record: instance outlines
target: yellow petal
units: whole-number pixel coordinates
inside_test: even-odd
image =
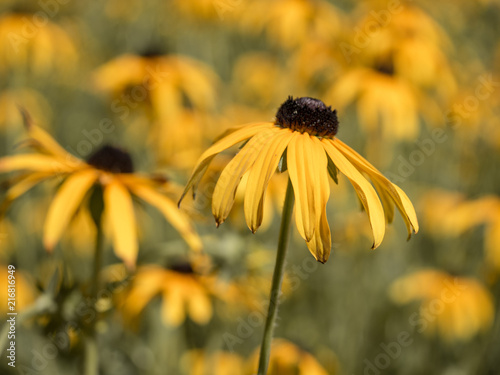
[[[133,287],[127,296],[127,298],[123,306],[125,313],[133,319],[140,313],[156,294],[160,292],[164,284],[165,274],[164,270],[159,267],[153,266],[148,267],[143,267],[134,279]]]
[[[48,210],[47,216],[44,227],[44,245],[47,250],[51,251],[59,239],[80,204],[86,193],[90,189],[97,178],[97,172],[92,169],[87,169],[69,176],[59,189]]]
[[[262,223],[265,192],[270,179],[275,172],[282,155],[292,137],[292,132],[286,129],[281,129],[275,128],[273,137],[264,145],[255,146],[253,153],[257,155],[257,158],[249,173],[244,202],[244,211],[247,224],[252,232],[256,231]]]
[[[315,192],[315,208],[318,220],[313,238],[307,244],[309,249],[318,261],[324,263],[328,260],[331,249],[331,234],[327,218],[326,207],[330,193],[330,189],[328,175],[327,171],[328,161],[325,151],[319,139],[315,137],[310,137],[314,144],[314,164],[317,166],[316,171],[316,182],[314,186]]]
[[[316,159],[315,145],[311,139],[309,134],[293,133],[293,138],[291,139],[287,149],[287,164],[290,178],[293,188],[296,201],[296,224],[300,234],[307,242],[311,241],[322,211],[317,211],[317,200],[321,198],[315,196],[315,186],[318,186],[317,177],[319,172],[319,166],[315,165]],[[325,164],[323,173],[327,174],[327,167]]]
[[[383,205],[385,218],[388,223],[392,223],[394,218],[394,203],[390,195],[380,184],[377,179],[373,179],[372,182],[381,199]]]
[[[342,173],[348,178],[355,189],[357,194],[363,205],[368,215],[374,238],[373,249],[379,246],[385,234],[385,220],[383,208],[378,196],[372,186],[351,163],[334,145],[335,145],[334,141],[327,139],[323,139],[322,142],[326,151],[333,162]]]
[[[179,201],[179,204],[190,189],[193,188],[193,192],[195,191],[198,184],[213,158],[219,153],[236,144],[252,137],[261,131],[268,128],[273,128],[274,124],[270,122],[266,122],[264,123],[257,123],[244,126],[228,134],[219,140],[203,153],[199,159],[192,175],[189,180]]]
[[[159,193],[149,186],[141,185],[130,185],[129,187],[132,191],[135,194],[146,202],[155,207],[164,215],[167,220],[181,235],[192,249],[196,251],[201,250],[202,246],[201,240],[193,228],[187,216],[167,197]]]
[[[217,182],[212,198],[212,211],[216,220],[217,226],[225,221],[233,205],[235,197],[236,190],[241,180],[242,175],[253,165],[261,150],[268,141],[270,136],[275,134],[275,129],[271,129],[262,131],[250,139],[248,142],[228,164],[222,172]]]
[[[187,302],[188,304],[188,312],[192,320],[200,324],[205,324],[209,321],[212,316],[212,305],[210,300],[204,290],[199,287],[195,288],[197,289],[193,289],[191,294]]]
[[[331,141],[356,167],[369,175],[371,179],[376,181],[390,196],[396,205],[402,216],[408,229],[409,237],[411,234],[411,228],[413,228],[413,232],[417,233],[419,229],[418,221],[416,215],[415,210],[411,202],[405,193],[396,185],[391,182],[385,177],[365,159],[355,151],[344,143],[338,139]]]
[[[185,303],[182,292],[184,291],[174,287],[173,288],[169,288],[163,292],[163,301],[161,309],[162,320],[166,325],[177,326],[184,322],[185,318]]]
[[[67,164],[60,162],[56,157],[38,154],[20,154],[17,155],[0,158],[0,172],[8,172],[20,170],[28,170],[40,172],[51,172],[55,174],[59,172],[64,173],[70,171],[70,168]]]
[[[135,216],[132,199],[128,190],[119,180],[113,179],[110,183],[104,186],[104,199],[105,211],[110,224],[111,235],[113,242],[114,250],[117,256],[124,261],[125,265],[130,269],[134,269],[137,257],[138,247]]]
[[[40,127],[34,124],[31,119],[28,113],[23,109],[21,109],[21,113],[26,127],[27,127],[30,138],[36,142],[37,146],[41,147],[44,151],[57,157],[61,159],[62,162],[71,162],[79,164],[83,163],[82,161],[66,151],[52,136]]]

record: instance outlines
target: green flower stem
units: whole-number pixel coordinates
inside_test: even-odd
[[[268,311],[260,353],[258,375],[266,375],[269,362],[273,332],[278,308],[279,298],[281,291],[281,286],[284,274],[285,259],[288,245],[291,218],[293,210],[294,198],[293,187],[289,178],[286,193],[282,214],[282,219],[280,228],[276,260],[273,276],[270,297],[270,301]]]
[[[99,373],[97,344],[95,336],[95,327],[97,319],[97,311],[96,307],[100,284],[100,273],[102,265],[103,251],[103,230],[101,220],[96,220],[96,226],[97,230],[95,242],[95,250],[92,276],[90,292],[90,300],[92,304],[92,308],[95,314],[89,328],[89,333],[86,338],[85,343],[85,351],[84,374],[87,375],[96,375]]]

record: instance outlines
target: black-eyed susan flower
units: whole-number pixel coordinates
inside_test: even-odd
[[[326,212],[326,204],[330,196],[329,174],[336,180],[338,171],[342,172],[351,182],[368,215],[373,235],[373,248],[379,247],[385,232],[385,221],[392,221],[394,213],[394,205],[398,208],[406,224],[409,234],[418,232],[418,223],[413,206],[406,194],[397,186],[392,183],[355,151],[335,137],[339,125],[336,112],[319,100],[306,97],[294,99],[290,96],[278,110],[274,122],[253,123],[228,132],[201,156],[185,189],[183,196],[191,189],[195,191],[197,185],[212,160],[217,154],[238,143],[246,141],[240,151],[229,163],[221,173],[213,194],[212,209],[217,226],[224,222],[232,208],[236,190],[243,175],[248,174],[248,179],[244,202],[244,211],[247,224],[252,232],[258,231],[263,219],[264,195],[270,179],[278,167],[281,171],[288,170],[296,202],[295,220],[298,231],[305,240],[309,249],[317,260],[324,263],[329,257],[331,246],[331,237]],[[373,186],[364,175],[371,179]]]
[[[494,308],[492,295],[482,284],[473,278],[455,277],[439,270],[427,269],[404,276],[397,280],[391,285],[390,294],[394,301],[401,304],[405,304],[414,301],[420,301],[420,315],[418,319],[412,319],[417,330],[431,335],[436,334],[446,341],[466,341],[481,332],[485,332],[492,325],[494,314]]]
[[[168,192],[169,185],[165,179],[146,176],[134,172],[133,161],[128,153],[116,147],[104,145],[86,160],[80,160],[63,149],[46,131],[31,123],[26,114],[29,137],[23,144],[34,149],[34,152],[4,157],[0,159],[0,172],[22,172],[6,193],[4,205],[7,205],[43,180],[54,178],[64,179],[48,210],[44,226],[43,244],[49,252],[55,247],[76,211],[86,200],[95,185],[102,187],[104,208],[103,216],[113,242],[115,253],[132,269],[135,265],[138,249],[135,214],[131,195],[136,196],[159,210],[168,221],[174,226],[193,249],[201,249],[201,241],[193,229],[187,217],[177,209],[174,202],[160,191],[164,189]]]
[[[210,293],[201,276],[197,274],[189,263],[173,264],[167,268],[151,265],[139,267],[130,289],[125,298],[122,307],[123,315],[132,323],[154,297],[161,295],[162,299],[161,315],[164,325],[177,326],[183,323],[188,315],[195,322],[199,324],[206,324],[212,316],[212,305]]]

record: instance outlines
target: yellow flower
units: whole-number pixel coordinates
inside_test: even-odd
[[[77,60],[77,49],[67,32],[57,25],[47,20],[42,25],[36,13],[8,13],[0,18],[0,73],[12,71],[31,71],[35,73],[47,73],[48,71],[67,72],[74,66]]]
[[[258,32],[264,30],[267,32],[269,39],[287,49],[297,47],[306,43],[312,39],[323,39],[331,41],[339,32],[341,23],[340,11],[328,2],[320,0],[275,0],[271,1],[263,0],[249,2],[248,6],[241,12],[241,16],[238,19],[244,29],[254,32]]]
[[[309,353],[301,349],[292,343],[283,339],[275,339],[273,341],[268,371],[267,375],[327,375],[328,373],[322,365]],[[247,374],[253,374],[258,357],[258,352],[256,352],[249,362],[248,370]]]
[[[419,271],[403,277],[395,281],[390,288],[391,297],[398,303],[404,304],[416,300],[421,301],[420,312],[420,318],[415,321],[417,331],[429,334],[437,334],[447,341],[464,341],[468,340],[481,331],[485,331],[492,325],[494,313],[493,299],[491,295],[477,280],[470,278],[455,277],[441,271],[429,269]]]
[[[144,56],[128,54],[117,57],[98,68],[94,75],[94,84],[98,89],[118,95],[117,101],[113,102],[119,115],[124,115],[141,103],[150,103],[157,119],[164,121],[175,119],[185,109],[184,102],[187,99],[193,108],[202,111],[212,108],[215,103],[215,88],[218,80],[214,72],[206,65],[189,57],[180,55],[161,55],[153,51],[144,53]],[[125,91],[130,88],[130,92]]]
[[[289,97],[278,110],[274,122],[253,123],[228,132],[212,146],[202,154],[184,191],[181,200],[190,189],[194,190],[214,157],[219,153],[238,143],[246,141],[240,151],[229,163],[222,172],[215,187],[212,200],[212,210],[218,226],[227,218],[234,202],[235,193],[243,175],[248,174],[248,179],[244,202],[244,209],[247,225],[253,233],[260,227],[263,219],[264,195],[270,179],[278,167],[282,171],[287,170],[296,200],[295,220],[298,231],[306,241],[309,249],[318,261],[327,262],[331,248],[331,237],[326,212],[326,206],[330,193],[328,171],[335,181],[340,170],[351,182],[368,215],[372,229],[374,242],[372,248],[379,247],[385,233],[385,219],[392,222],[395,204],[403,217],[409,233],[418,231],[417,218],[412,204],[405,193],[387,179],[367,161],[348,146],[335,137],[338,127],[336,112],[319,100],[307,97],[295,99]],[[374,188],[362,173],[368,176],[378,191],[385,207],[385,218],[382,204]]]
[[[24,171],[12,187],[7,191],[4,204],[8,204],[40,182],[50,178],[60,178],[64,179],[48,210],[45,222],[43,244],[50,252],[58,242],[75,213],[95,184],[100,185],[103,191],[104,217],[109,226],[110,235],[113,241],[115,253],[131,268],[135,266],[138,250],[135,215],[132,200],[132,194],[158,209],[179,232],[193,249],[201,249],[201,242],[186,216],[176,208],[173,201],[157,190],[170,187],[164,180],[133,173],[133,164],[129,154],[117,148],[106,145],[90,156],[87,161],[76,158],[61,147],[48,133],[31,123],[26,114],[26,121],[30,138],[25,143],[35,149],[34,153],[21,154],[0,158],[0,172]]]
[[[134,279],[130,290],[125,298],[122,307],[124,315],[128,320],[133,321],[144,309],[149,302],[157,295],[161,295],[163,300],[161,310],[162,320],[165,325],[177,326],[183,323],[187,315],[198,324],[206,324],[212,316],[212,305],[209,292],[201,277],[194,272],[190,264],[177,264],[168,269],[153,265],[139,267]]]

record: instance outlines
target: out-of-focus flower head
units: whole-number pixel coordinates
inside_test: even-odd
[[[384,5],[375,11],[372,7],[368,13],[364,5],[360,5],[360,12],[365,14],[357,25],[351,41],[344,45],[343,51],[349,59],[354,59],[361,62],[367,66],[376,66],[382,61],[390,61],[394,67],[394,74],[406,80],[416,87],[436,90],[443,97],[448,98],[456,89],[456,84],[446,56],[442,51],[451,49],[451,43],[445,31],[426,12],[415,6],[401,3],[395,10],[389,10],[386,3],[380,3]]]
[[[199,111],[207,111],[215,106],[215,90],[218,80],[214,72],[205,64],[183,55],[164,55],[152,50],[141,55],[125,54],[112,59],[97,69],[94,74],[94,85],[100,90],[114,94],[119,99],[115,102],[117,113],[124,114],[141,104],[147,104],[151,105],[155,118],[161,121],[174,121],[185,108],[192,108]]]
[[[269,362],[268,375],[327,375],[328,373],[324,367],[317,361],[313,355],[297,346],[291,342],[283,339],[273,339],[271,354]],[[246,373],[249,375],[255,373],[256,365],[258,362],[258,351],[256,351],[253,356],[249,359]]]
[[[170,184],[163,178],[145,176],[134,172],[132,159],[127,152],[112,146],[104,145],[94,153],[85,161],[77,158],[69,153],[41,128],[32,123],[27,113],[23,111],[29,138],[21,145],[33,149],[31,153],[7,156],[0,159],[0,172],[21,172],[19,177],[7,191],[3,208],[42,181],[48,179],[59,178],[64,180],[57,192],[48,210],[44,226],[44,245],[49,252],[54,248],[79,206],[89,204],[93,205],[92,198],[95,194],[102,200],[103,217],[112,238],[115,252],[130,268],[134,268],[138,251],[137,233],[135,215],[132,199],[133,194],[158,209],[179,232],[193,249],[197,250],[201,249],[201,241],[191,225],[186,215],[175,207],[175,203],[161,192],[168,191]],[[97,192],[98,187],[103,192]]]
[[[341,29],[341,12],[329,2],[322,0],[257,0],[245,3],[239,19],[242,28],[249,32],[260,32],[264,30],[270,41],[286,49],[294,48],[302,45],[311,40],[323,39],[333,41]]]
[[[127,321],[133,322],[155,296],[161,295],[162,301],[161,314],[164,325],[177,326],[182,324],[188,315],[195,322],[199,324],[206,324],[212,317],[212,306],[211,295],[203,276],[197,273],[189,262],[171,263],[167,268],[155,265],[147,265],[139,267],[129,290],[124,298],[121,309]]]
[[[401,305],[414,301],[420,301],[420,318],[416,323],[417,331],[432,335],[436,334],[448,342],[469,340],[478,333],[487,331],[493,322],[494,312],[493,299],[489,291],[473,278],[455,277],[439,270],[425,269],[399,278],[390,286],[390,294],[393,300]]]
[[[43,74],[53,72],[58,74],[71,72],[76,65],[78,55],[76,46],[69,34],[60,26],[43,17],[36,13],[5,13],[0,19],[0,73],[5,74],[13,72]]]

